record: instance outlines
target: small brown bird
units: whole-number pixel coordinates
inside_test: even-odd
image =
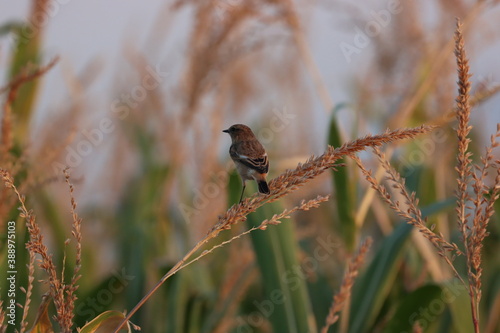
[[[266,151],[262,145],[257,139],[251,129],[245,125],[240,124],[236,124],[223,131],[231,136],[232,143],[229,152],[243,183],[243,187],[240,199],[240,203],[242,200],[246,185],[246,180],[255,180],[258,185],[259,192],[265,194],[269,194],[270,192],[266,179],[269,168],[269,163]]]

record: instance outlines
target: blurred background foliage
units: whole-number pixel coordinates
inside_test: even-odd
[[[235,122],[249,124],[269,151],[272,178],[313,154],[370,132],[425,123],[439,126],[432,134],[390,149],[393,163],[407,180],[407,187],[418,195],[424,214],[447,239],[460,243],[456,224],[453,197],[456,184],[454,119],[447,114],[453,110],[456,93],[453,48],[454,17],[464,19],[472,58],[482,53],[481,48],[498,41],[498,28],[493,34],[487,22],[497,22],[500,14],[495,1],[437,1],[431,5],[412,0],[399,4],[403,9],[390,17],[385,27],[370,12],[341,1],[312,4],[301,1],[197,1],[172,2],[161,16],[145,53],[140,45],[123,49],[120,69],[108,90],[87,93],[100,68],[96,65],[69,79],[71,92],[55,113],[38,109],[37,97],[43,77],[24,84],[13,97],[2,93],[2,145],[0,166],[14,174],[16,182],[34,210],[55,262],[62,272],[64,252],[67,274],[74,264],[74,240],[65,245],[70,235],[71,221],[68,191],[61,170],[69,164],[83,223],[83,266],[75,312],[75,329],[106,310],[130,310],[155,283],[208,231],[221,213],[238,200],[241,185],[228,158],[229,139],[220,132]],[[250,215],[247,221],[210,242],[210,247],[309,197],[332,192],[331,200],[317,209],[293,215],[290,220],[238,240],[173,276],[131,320],[146,332],[317,332],[323,326],[334,291],[338,289],[348,258],[367,235],[374,237],[374,245],[355,285],[347,309],[329,332],[411,332],[417,320],[423,332],[472,332],[467,290],[460,286],[424,238],[396,217],[370,189],[349,160],[347,166],[320,178],[299,191]],[[350,86],[350,96],[345,101],[333,101],[324,83],[332,78],[322,77],[307,44],[311,31],[308,9],[317,6],[338,6],[357,27],[366,28],[367,23],[379,24],[380,34],[365,37],[370,46],[357,51],[370,53],[369,62],[342,84]],[[0,55],[9,58],[9,68],[2,68],[2,87],[22,73],[49,62],[43,45],[44,26],[32,26],[38,16],[45,14],[52,0],[34,0],[28,22],[0,22],[0,37],[16,41]],[[494,215],[484,249],[481,323],[483,332],[499,332],[500,296],[500,220]],[[1,298],[5,300],[7,221],[16,221],[18,286],[26,286],[28,256],[23,246],[28,237],[11,191],[0,189],[0,262]],[[183,40],[164,55],[160,50],[176,36],[162,24],[180,15],[184,17],[189,16],[190,28]],[[494,94],[493,82],[473,78],[473,93],[479,105]],[[28,321],[32,323],[47,286],[36,282]],[[483,124],[479,120],[472,132],[472,151],[480,153],[484,147]],[[47,114],[35,134],[32,129],[35,113]],[[93,98],[106,97],[109,108],[94,109]],[[494,105],[476,109],[478,119],[499,108]],[[19,289],[17,301],[22,304],[24,295]],[[361,154],[370,166],[372,156]],[[37,269],[35,281],[45,278]],[[429,11],[437,20],[427,22]],[[250,186],[246,194],[256,190]]]

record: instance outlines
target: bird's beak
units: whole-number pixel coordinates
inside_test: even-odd
[[[227,130],[223,130],[222,132],[227,133],[229,133],[229,129],[225,129]]]

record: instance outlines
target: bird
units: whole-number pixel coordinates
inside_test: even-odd
[[[265,194],[270,194],[270,190],[266,178],[269,168],[269,161],[265,149],[248,126],[241,124],[236,124],[231,126],[222,132],[228,133],[231,137],[232,143],[229,150],[230,157],[234,162],[237,170],[242,180],[243,186],[239,202],[241,203],[246,186],[246,180],[255,180],[257,183],[259,192]]]

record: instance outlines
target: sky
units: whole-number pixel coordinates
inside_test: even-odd
[[[68,88],[64,79],[66,70],[70,69],[75,73],[80,73],[93,61],[98,60],[101,64],[101,72],[91,88],[94,92],[100,89],[108,89],[120,67],[117,63],[125,47],[133,45],[139,49],[151,33],[152,27],[169,1],[161,0],[136,1],[132,0],[108,0],[104,2],[100,0],[54,0],[49,22],[44,39],[44,50],[47,61],[57,54],[62,56],[59,65],[46,76],[41,96],[40,104],[42,110],[53,109],[67,97]],[[343,42],[350,41],[355,32],[355,24],[335,23],[332,13],[336,8],[320,4],[328,2],[320,1],[311,17],[308,39],[314,57],[335,103],[340,102],[347,97],[347,88],[343,82],[366,65],[363,60],[368,52],[364,52],[360,55],[352,54],[352,61],[347,61],[340,46]],[[470,63],[476,78],[487,78],[494,82],[500,82],[500,67],[497,60],[500,49],[498,39],[488,51],[481,54]],[[31,0],[1,0],[0,5],[0,23],[26,19],[29,12]],[[496,98],[481,107],[488,110],[484,123],[489,133],[495,130],[495,124],[500,121],[500,98]],[[9,47],[7,38],[0,38],[0,68],[6,68]],[[186,24],[178,20],[170,28],[178,30],[180,35],[187,31]],[[44,117],[43,110],[37,117]]]
[[[105,1],[93,0],[82,1],[74,0],[54,0],[54,9],[44,37],[45,58],[49,59],[56,55],[62,55],[59,68],[70,67],[77,73],[93,60],[97,59],[102,60],[105,73],[101,79],[101,84],[115,68],[114,63],[127,44],[142,45],[145,40],[150,35],[152,26],[164,9],[165,5],[172,2],[163,0],[149,0],[145,2],[130,0],[109,0]],[[339,77],[348,74],[349,69],[359,69],[359,63],[354,62],[346,66],[341,50],[337,47],[341,41],[341,34],[337,33],[338,27],[332,20],[331,15],[326,11],[320,10],[315,13],[315,19],[310,22],[323,33],[319,34],[312,33],[309,37],[310,45],[326,81],[334,95],[340,92],[339,96],[343,95],[341,86],[336,86]],[[30,0],[3,1],[0,4],[0,22],[5,22],[26,19],[29,12]],[[61,73],[56,74],[57,69],[47,75],[46,80],[54,95],[61,86],[56,80],[60,81]],[[179,30],[179,34],[185,33],[188,27],[178,19],[170,28]],[[41,105],[48,107],[48,100],[53,100],[46,90],[42,97]],[[4,39],[0,39],[1,52],[6,52],[7,47]],[[343,64],[337,67],[332,59],[342,59]],[[5,63],[6,57],[0,57],[0,62]],[[54,91],[53,86],[58,88]]]
[[[59,65],[45,77],[46,81],[41,98],[42,108],[50,107],[51,100],[54,103],[64,90],[64,84],[61,79],[63,69],[71,68],[74,72],[79,73],[92,61],[98,60],[103,62],[101,74],[96,87],[102,87],[115,68],[114,63],[119,53],[125,44],[133,39],[139,39],[148,32],[148,28],[163,6],[164,1],[158,0],[149,0],[146,5],[140,1],[129,1],[111,0],[104,2],[96,0],[79,1],[75,0],[54,0],[49,22],[45,32],[44,41],[44,58],[48,60],[57,55],[61,56]],[[9,21],[26,20],[30,9],[30,0],[14,1],[0,1],[0,22],[4,23]],[[6,52],[9,46],[3,38],[0,44],[2,52]],[[4,64],[8,57],[2,56],[0,59]]]

